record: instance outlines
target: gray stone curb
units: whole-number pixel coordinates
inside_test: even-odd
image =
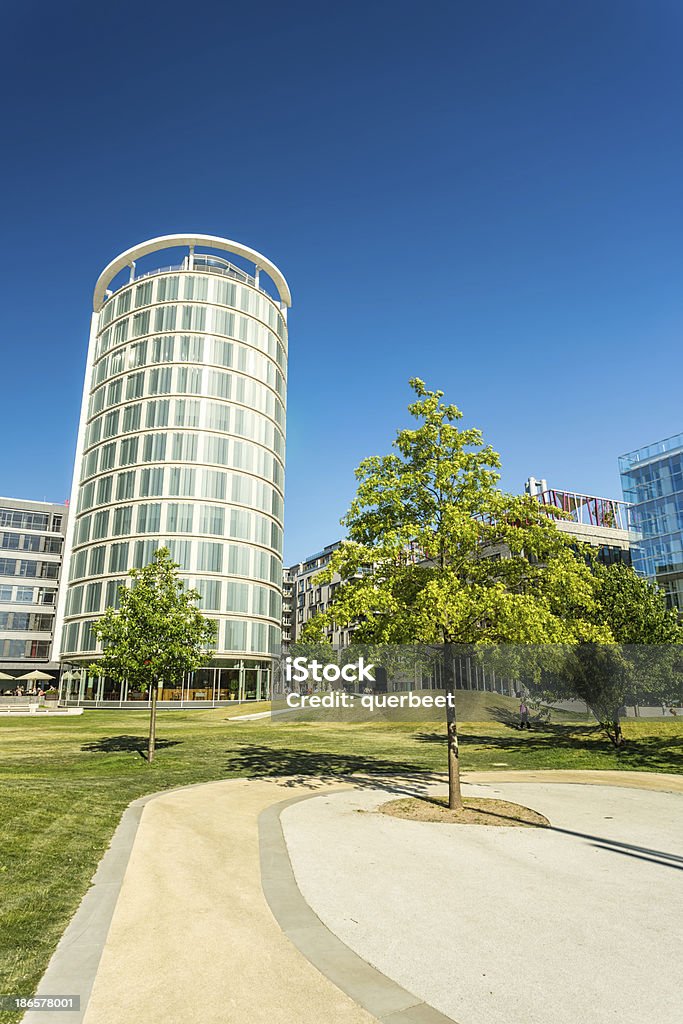
[[[281,814],[288,806],[321,795],[314,793],[291,798],[268,807],[259,815],[259,838],[262,886],[266,900],[278,924],[293,944],[321,973],[383,1024],[454,1024],[453,1019],[436,1010],[377,970],[355,953],[323,924],[301,894],[294,875],[280,819]]]

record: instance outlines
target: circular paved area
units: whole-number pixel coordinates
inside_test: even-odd
[[[396,789],[362,789],[326,794],[288,806],[280,817],[296,879],[303,895],[326,926],[369,963],[460,1024],[577,1024],[635,1023],[680,1024],[679,978],[683,897],[683,795],[585,785],[498,782],[465,788],[466,795],[494,795],[525,804],[548,816],[553,830],[452,826],[395,819],[374,812],[379,803],[396,796]]]

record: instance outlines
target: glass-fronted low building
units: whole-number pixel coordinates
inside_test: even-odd
[[[639,574],[658,583],[665,593],[669,605],[683,611],[683,433],[620,456],[619,463],[624,499],[631,504],[632,527],[640,536],[633,549],[633,566]]]
[[[280,648],[287,355],[287,310],[292,299],[285,278],[269,260],[243,245],[219,237],[174,235],[150,240],[123,253],[104,270],[96,285],[67,537],[67,585],[62,588],[58,613],[58,654],[65,665],[63,698],[74,701],[124,701],[138,696],[83,670],[99,653],[91,625],[107,607],[117,605],[117,592],[129,569],[146,565],[158,547],[167,546],[186,580],[202,594],[201,609],[217,621],[219,631],[213,664],[160,694],[162,700],[222,701],[267,695],[271,660]],[[227,260],[226,252],[249,264],[249,271]],[[181,249],[181,261],[169,266],[169,251]]]

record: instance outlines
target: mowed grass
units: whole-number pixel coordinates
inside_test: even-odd
[[[247,708],[159,712],[157,758],[151,766],[145,761],[147,710],[86,711],[80,718],[0,718],[0,994],[31,995],[62,933],[85,891],[126,805],[139,796],[174,787],[231,777],[312,776],[336,777],[354,773],[417,774],[445,769],[444,728],[439,722],[425,724],[376,722],[349,724],[287,721],[286,717],[245,722],[229,721],[229,717]],[[555,722],[523,733],[513,728],[515,701],[477,693],[464,695],[460,710],[464,719],[476,714],[489,720],[460,722],[462,769],[523,768],[625,769],[676,772],[683,770],[683,721],[625,721],[626,750],[616,754],[593,724],[555,715]],[[18,1021],[19,1015],[0,1011],[0,1022]]]

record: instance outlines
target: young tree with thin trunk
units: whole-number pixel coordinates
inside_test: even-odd
[[[354,629],[354,641],[362,643],[443,645],[445,688],[452,695],[455,689],[454,652],[474,651],[477,645],[562,643],[582,639],[602,639],[604,633],[588,619],[593,606],[593,583],[590,567],[573,552],[570,539],[556,528],[555,516],[560,514],[527,496],[507,495],[498,489],[500,458],[476,429],[459,429],[462,413],[455,405],[442,403],[443,392],[429,390],[417,377],[409,382],[417,398],[408,408],[417,426],[397,432],[393,454],[365,459],[356,472],[358,491],[343,522],[350,540],[341,546],[319,578],[329,582],[337,572],[343,580],[328,608],[305,626],[301,640],[317,640],[330,627]],[[455,708],[448,708],[447,739],[450,808],[461,807],[458,739]]]
[[[172,685],[180,681],[185,673],[199,668],[211,658],[210,647],[216,636],[216,622],[203,616],[196,604],[202,598],[197,590],[186,590],[177,572],[179,566],[172,561],[168,549],[162,548],[155,552],[151,562],[143,568],[130,570],[131,586],[122,585],[119,589],[119,609],[109,608],[93,626],[93,632],[103,645],[102,656],[89,667],[93,673],[109,676],[122,684],[127,681],[130,688],[137,688],[150,693],[150,719],[148,745],[148,763],[153,762],[156,742],[156,718],[158,687],[162,681]]]

